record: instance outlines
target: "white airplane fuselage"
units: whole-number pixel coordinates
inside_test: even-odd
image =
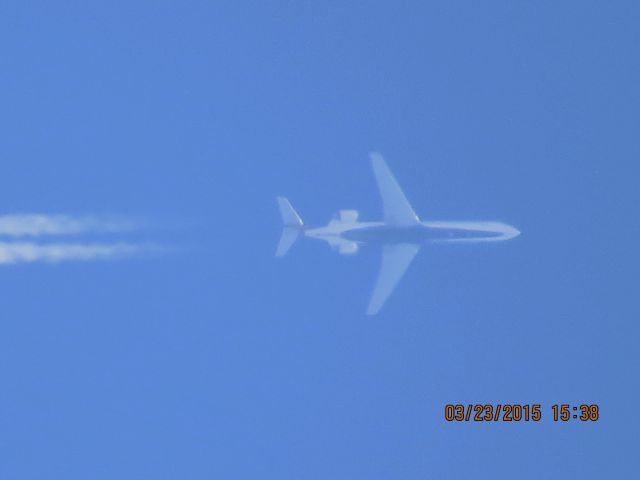
[[[341,218],[333,220],[323,227],[303,229],[302,233],[307,237],[325,241],[343,253],[355,253],[358,249],[358,245],[367,244],[388,244],[405,243],[416,244],[439,243],[470,243],[503,241],[511,239],[521,234],[516,228],[501,222],[461,221],[421,221],[418,225],[402,227],[387,225],[384,221],[361,222]],[[342,217],[355,217],[358,213],[354,211],[342,211]]]
[[[299,235],[325,241],[342,254],[355,254],[362,244],[376,244],[381,246],[382,260],[379,274],[366,313],[372,315],[377,313],[391,294],[422,245],[430,243],[463,243],[498,242],[508,240],[518,236],[521,232],[513,226],[500,222],[474,221],[421,221],[413,209],[380,153],[371,153],[372,167],[381,196],[383,205],[383,221],[361,222],[356,210],[343,210],[324,227],[308,228],[287,199],[281,196],[277,199],[284,226],[276,253],[276,257],[284,256]]]

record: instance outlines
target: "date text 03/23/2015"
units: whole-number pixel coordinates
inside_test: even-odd
[[[444,414],[445,420],[449,422],[521,422],[540,422],[543,417],[542,404],[446,404]],[[571,421],[590,422],[598,421],[600,417],[599,406],[595,404],[581,404],[577,405],[565,404],[553,404],[550,409],[551,417],[554,421],[567,422]]]

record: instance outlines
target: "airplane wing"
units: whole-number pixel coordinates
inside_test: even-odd
[[[383,246],[382,262],[376,285],[373,291],[367,311],[367,315],[375,315],[381,308],[391,294],[419,250],[421,246],[414,244],[391,244]]]
[[[370,156],[372,163],[373,169],[382,199],[383,203],[384,223],[395,226],[410,226],[418,224],[419,220],[395,178],[381,155],[377,153],[371,153]]]

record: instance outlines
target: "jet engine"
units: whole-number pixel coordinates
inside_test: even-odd
[[[359,216],[359,212],[356,210],[340,210],[339,215],[340,222],[341,221],[347,223],[353,223],[357,222]]]

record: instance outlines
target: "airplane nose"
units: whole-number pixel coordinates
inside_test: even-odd
[[[507,224],[501,223],[496,228],[494,232],[498,234],[498,238],[502,240],[509,240],[515,238],[521,234],[520,230],[512,226]]]

